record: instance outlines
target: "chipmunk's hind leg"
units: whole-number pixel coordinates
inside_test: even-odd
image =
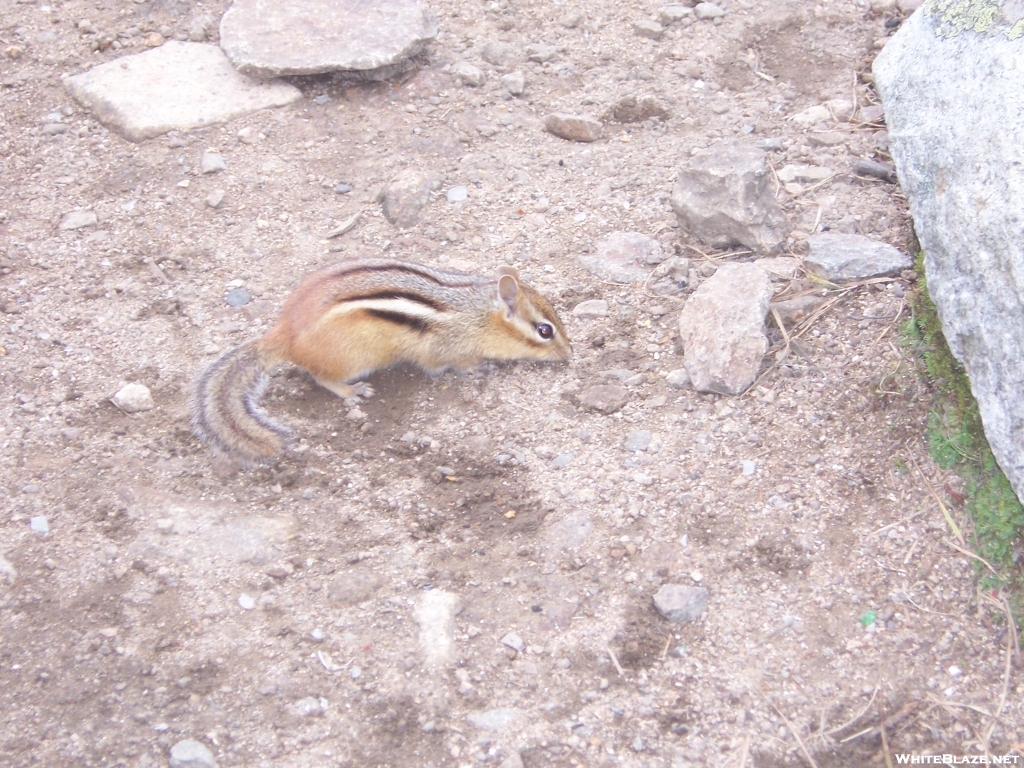
[[[330,380],[314,376],[319,385],[330,391],[343,400],[344,404],[349,407],[355,407],[364,400],[373,396],[375,392],[371,385],[364,382],[348,383]]]

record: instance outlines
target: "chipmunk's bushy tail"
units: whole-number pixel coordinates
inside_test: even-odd
[[[227,351],[206,367],[196,380],[192,395],[192,422],[196,435],[215,452],[226,457],[238,459],[247,465],[258,463],[280,454],[291,435],[289,430],[269,417],[260,407],[259,403],[268,381],[265,362],[256,341],[252,341]]]

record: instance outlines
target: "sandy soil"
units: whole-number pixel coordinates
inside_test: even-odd
[[[131,145],[84,114],[61,89],[61,77],[142,48],[153,33],[180,37],[201,11],[219,18],[226,3],[7,2],[0,20],[0,378],[0,485],[4,496],[0,530],[0,761],[9,766],[163,766],[179,739],[201,740],[223,766],[681,766],[884,765],[883,741],[891,754],[1019,754],[1024,736],[1023,686],[1007,664],[1008,632],[936,503],[957,486],[930,462],[923,438],[930,396],[899,336],[913,275],[843,292],[787,346],[777,328],[757,387],[736,399],[671,388],[664,377],[681,366],[677,320],[683,300],[598,281],[576,259],[612,230],[641,231],[692,262],[700,278],[742,253],[709,258],[678,229],[668,201],[678,168],[693,151],[724,137],[782,140],[772,165],[820,164],[836,171],[827,183],[777,193],[796,228],[789,252],[799,257],[812,230],[858,232],[909,250],[913,233],[896,187],[849,173],[856,158],[888,159],[872,90],[863,75],[899,15],[852,2],[731,1],[722,20],[669,24],[658,41],[633,30],[658,8],[632,4],[480,3],[437,0],[442,33],[417,68],[391,83],[355,84],[328,77],[297,79],[303,101],[215,128]],[[576,349],[571,365],[515,364],[432,378],[405,368],[378,374],[361,423],[301,372],[274,377],[265,404],[301,436],[297,449],[269,468],[234,473],[215,463],[190,432],[187,397],[192,377],[219,352],[262,332],[301,275],[339,259],[382,254],[481,273],[511,262],[559,308]],[[381,216],[376,192],[408,166],[437,174],[443,183],[414,227],[398,231]],[[707,587],[710,607],[699,621],[672,626],[653,609],[652,596],[663,582]],[[433,591],[457,601],[454,662],[431,665],[436,637],[421,634],[422,610]],[[571,144],[543,131],[543,117],[554,110],[606,117],[603,140]],[[632,400],[612,416],[584,410],[580,391],[610,378],[624,380]],[[853,118],[806,130],[789,117],[834,98],[855,103]],[[625,124],[608,119],[621,100],[648,96],[665,106],[668,116]],[[126,416],[108,399],[129,381],[150,387],[156,408]],[[608,318],[574,319],[575,304],[600,297],[611,304]],[[466,87],[450,74],[460,60],[484,71],[484,85]],[[60,231],[62,214],[89,208],[97,226]],[[197,170],[203,149],[221,152],[228,170],[205,176]],[[521,68],[526,92],[508,99],[499,77]],[[801,276],[776,283],[779,296],[821,289]],[[636,429],[653,433],[647,451],[627,451],[623,442]],[[339,239],[324,235],[359,210],[361,223]],[[241,286],[253,299],[234,309],[225,296]],[[446,189],[466,184],[466,202],[448,203]],[[220,209],[204,204],[214,190],[225,191]]]

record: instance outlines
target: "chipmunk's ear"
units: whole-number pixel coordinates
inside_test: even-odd
[[[515,310],[516,302],[519,291],[519,286],[517,280],[517,275],[513,269],[504,267],[499,270],[501,274],[498,281],[498,290],[499,308],[503,303],[507,311],[509,318]],[[504,272],[507,268],[508,272]]]

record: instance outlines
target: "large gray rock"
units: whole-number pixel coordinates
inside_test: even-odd
[[[732,263],[721,266],[715,274],[701,285],[687,301],[680,316],[679,327],[684,349],[684,365],[696,390],[732,395],[741,394],[754,380],[768,346],[764,324],[773,290],[768,273],[752,263]]]
[[[873,73],[885,110],[891,150],[924,253],[927,283],[951,351],[966,367],[991,449],[1020,499],[1024,497],[1024,311],[1024,229],[1020,207],[1024,192],[1024,39],[1019,10],[1012,20],[1003,15],[1021,3],[978,2],[965,2],[960,14],[943,14],[931,0],[906,22],[874,62]],[[985,11],[988,24],[971,25],[972,11]]]
[[[420,0],[236,0],[220,21],[220,44],[230,60],[241,72],[258,77],[317,74],[335,71],[352,71],[370,79],[380,79],[399,69],[407,59],[420,53],[438,33],[437,19]]]
[[[173,130],[185,131],[221,123],[262,109],[286,105],[301,98],[301,92],[293,86],[283,83],[262,83],[238,73],[218,46],[187,42],[168,41],[164,45],[136,55],[125,56],[64,80],[65,89],[102,123],[131,141],[143,141]]]
[[[753,146],[733,140],[722,140],[692,156],[681,172],[671,200],[672,206],[682,227],[689,233],[715,248],[727,248],[734,245],[742,245],[760,253],[775,251],[783,245],[792,228],[778,204],[768,183],[769,177],[765,152]]]

